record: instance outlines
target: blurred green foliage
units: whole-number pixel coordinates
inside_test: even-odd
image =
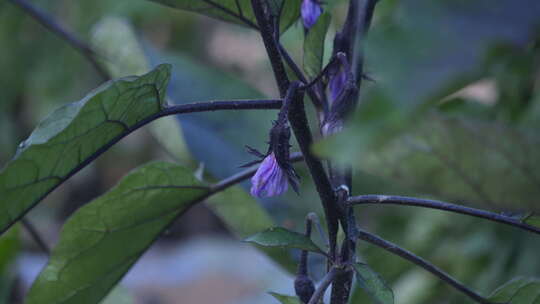
[[[538,209],[539,141],[536,130],[540,127],[539,60],[539,30],[540,2],[533,0],[505,1],[402,1],[384,0],[379,3],[366,47],[367,74],[375,79],[375,83],[363,82],[361,108],[353,117],[349,132],[327,145],[317,147],[320,153],[352,161],[356,168],[353,193],[373,193],[423,195],[502,210]],[[246,29],[144,1],[42,1],[32,1],[86,41],[92,41],[108,62],[119,66],[113,73],[115,77],[142,73],[151,66],[163,62],[172,62],[174,75],[169,97],[174,103],[230,98],[254,98],[275,93],[265,56],[246,56],[261,51],[260,40]],[[358,208],[359,221],[363,226],[433,262],[485,296],[513,276],[540,276],[539,244],[537,236],[477,219],[435,211],[398,207],[364,206]],[[0,4],[0,71],[0,147],[0,163],[5,164],[20,143],[43,117],[61,104],[76,100],[102,82],[86,59],[18,9],[5,1]],[[97,169],[82,177],[84,186],[67,185],[59,191],[88,192],[90,176],[95,174],[100,182],[98,189],[102,193],[130,169],[146,160],[167,157],[169,152],[189,167],[195,168],[200,160],[205,163],[207,179],[224,177],[237,171],[237,166],[251,159],[242,149],[244,143],[264,148],[267,130],[275,114],[247,112],[190,116],[181,120],[182,139],[175,127],[160,132],[160,142],[179,141],[180,145],[166,145],[167,153],[149,136],[115,148],[92,166]],[[363,259],[393,287],[397,303],[467,303],[467,299],[422,270],[398,258],[360,242],[359,251]],[[288,195],[281,199],[262,202],[273,219],[244,194],[213,201],[211,206],[223,217],[236,223],[234,208],[227,210],[223,207],[230,200],[239,200],[234,207],[252,206],[259,215],[241,227],[228,226],[242,238],[273,222],[301,231],[305,213],[321,210],[311,182],[305,177],[302,181],[302,196]],[[303,31],[294,25],[284,37],[286,48],[302,50]],[[345,1],[330,1],[333,17],[328,33],[334,33],[344,17]],[[239,59],[226,53],[226,47],[243,42],[237,37],[248,37],[239,47],[246,50]],[[367,295],[357,291],[354,304],[371,301]],[[313,274],[322,273],[323,263],[313,258]],[[56,196],[64,204],[72,204],[73,196],[68,194]],[[0,256],[10,253],[0,238]],[[121,28],[118,36],[105,37],[114,29]],[[293,52],[298,63],[303,59]],[[142,54],[148,62],[141,64]]]

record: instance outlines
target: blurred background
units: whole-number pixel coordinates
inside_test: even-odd
[[[535,0],[465,1],[383,0],[378,4],[366,48],[366,72],[374,81],[364,83],[361,109],[355,114],[346,135],[314,147],[322,155],[332,155],[355,164],[354,194],[401,194],[435,198],[520,216],[539,210],[540,184],[540,90],[540,3]],[[317,196],[302,164],[297,166],[303,178],[300,197],[292,193],[273,199],[258,201],[246,194],[249,184],[238,187],[232,195],[215,197],[206,204],[198,204],[174,224],[139,261],[104,303],[166,304],[171,303],[277,303],[267,291],[294,295],[291,271],[299,253],[282,251],[272,259],[238,240],[273,224],[302,232],[305,215],[312,211],[322,214]],[[262,43],[256,31],[144,0],[95,1],[33,0],[34,5],[95,49],[114,78],[143,73],[160,63],[172,63],[173,75],[168,92],[170,104],[218,99],[273,98],[278,95]],[[194,170],[201,169],[206,180],[215,181],[240,171],[239,166],[254,159],[244,151],[244,144],[266,151],[267,132],[277,112],[248,111],[185,115],[163,119],[127,137],[52,193],[27,215],[49,246],[56,244],[63,223],[76,209],[109,190],[127,172],[148,161],[160,159],[178,162]],[[387,206],[357,206],[357,213],[361,226],[424,257],[484,295],[515,276],[540,276],[540,243],[537,236],[478,219],[429,210]],[[86,58],[7,0],[0,2],[0,166],[4,166],[40,120],[58,106],[78,100],[104,81]],[[382,275],[393,288],[398,303],[468,303],[465,298],[422,269],[360,241],[360,257]],[[22,226],[16,225],[0,239],[0,303],[21,303],[26,291],[48,259]],[[297,22],[281,38],[297,62],[302,63],[303,27]],[[334,0],[324,6],[334,14],[327,37],[326,58],[331,51],[331,42],[346,13],[347,1]],[[319,280],[325,267],[322,258],[311,256],[311,274]],[[368,296],[355,291],[355,303],[370,303]]]

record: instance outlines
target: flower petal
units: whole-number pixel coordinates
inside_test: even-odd
[[[311,28],[316,22],[319,17],[322,13],[322,9],[319,3],[315,0],[303,0],[303,1],[301,5],[301,13],[304,26],[307,29]]]
[[[252,196],[261,197],[268,197],[282,194],[287,190],[288,186],[287,176],[284,171],[277,163],[274,153],[271,153],[264,159],[255,174],[251,179],[252,185],[250,192]]]

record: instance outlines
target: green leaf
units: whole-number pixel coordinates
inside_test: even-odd
[[[114,288],[100,303],[101,304],[131,304],[135,303],[134,297],[131,295],[127,289],[120,285]]]
[[[92,48],[99,53],[101,58],[107,58],[103,63],[113,78],[125,77],[127,75],[134,75],[146,73],[150,68],[150,64],[147,59],[143,48],[136,34],[135,30],[131,25],[127,19],[118,17],[105,17],[93,26],[92,31]],[[182,137],[182,131],[176,117],[172,116],[167,116],[153,122],[149,127],[151,133],[162,146],[170,153],[184,163],[188,163],[187,155],[189,155],[185,142]],[[172,104],[168,98],[167,103]],[[176,140],[171,140],[171,138],[179,138]],[[196,77],[197,81],[202,80]]]
[[[449,95],[479,79],[492,76],[488,65],[490,52],[496,46],[507,45],[511,48],[524,49],[537,38],[535,30],[540,12],[540,2],[533,0],[502,0],[495,2],[486,0],[474,1],[448,1],[415,0],[406,2],[400,1],[380,2],[375,14],[379,14],[381,6],[391,7],[385,14],[376,16],[365,43],[365,54],[366,72],[378,81],[375,85],[363,84],[362,104],[355,118],[350,121],[351,130],[338,135],[339,139],[328,144],[323,155],[344,160],[363,159],[370,149],[397,133],[403,124],[414,123],[421,119],[422,113],[415,115],[429,107],[436,106],[440,99]],[[375,116],[365,112],[381,105],[381,100],[388,111]],[[500,63],[496,61],[491,67],[496,70]],[[512,29],[507,31],[509,23]],[[518,101],[525,103],[522,98]],[[370,115],[372,119],[366,119]]]
[[[524,223],[532,226],[539,227],[540,227],[540,215],[537,215],[533,213],[532,213],[523,218],[522,221]]]
[[[16,260],[21,247],[20,236],[20,225],[15,225],[0,237],[0,304],[8,304],[12,302],[10,299],[13,291],[17,282],[16,273],[14,270]]]
[[[303,67],[307,75],[313,78],[318,75],[322,68],[324,55],[325,43],[325,39],[331,20],[331,14],[325,11],[318,19],[315,25],[308,31],[304,41],[303,50]]]
[[[214,195],[207,200],[206,204],[215,212],[231,231],[240,239],[244,239],[258,232],[275,226],[275,223],[266,210],[262,208],[258,202],[250,195],[238,186],[236,186]],[[255,246],[267,255],[278,264],[291,273],[295,273],[297,266],[297,262],[288,254],[284,254],[280,248],[273,247]]]
[[[6,275],[11,265],[15,260],[19,251],[20,247],[20,240],[19,236],[20,232],[20,228],[19,225],[14,225],[16,226],[11,227],[7,232],[0,237],[0,276]]]
[[[33,284],[27,298],[27,304],[39,303],[88,304],[98,303],[116,284],[147,249],[174,220],[194,204],[206,197],[209,192],[208,188],[195,179],[191,172],[178,165],[161,162],[157,162],[140,167],[129,174],[107,193],[79,209],[64,225],[58,245],[53,249],[49,262]]]
[[[528,278],[520,277],[512,280],[503,285],[495,290],[488,300],[489,300],[495,303],[526,304],[536,304],[540,303],[540,279],[534,278]]]
[[[245,239],[246,242],[257,244],[263,246],[275,247],[292,248],[310,251],[322,254],[324,255],[324,253],[318,246],[314,244],[312,240],[304,235],[281,227],[274,227],[258,233]]]
[[[360,166],[367,172],[396,182],[419,193],[435,195],[442,199],[487,205],[507,209],[538,210],[540,206],[535,198],[540,194],[540,147],[537,143],[540,139],[534,130],[514,128],[505,124],[433,113],[424,115],[416,124],[379,147],[368,151],[360,160],[359,155],[354,163]],[[535,216],[528,221],[534,222]],[[410,177],[403,180],[403,176]]]
[[[0,173],[0,210],[0,231],[4,231],[24,214],[58,186],[131,131],[131,129],[143,120],[159,112],[164,106],[163,101],[170,74],[170,65],[161,65],[149,73],[139,77],[130,77],[108,82],[93,91],[80,101],[66,105],[58,109],[38,125],[28,139],[21,143],[15,156]]]
[[[257,28],[257,22],[253,12],[250,0],[162,0],[149,0],[171,7],[203,14],[221,20],[253,28]],[[280,31],[282,33],[292,25],[300,17],[300,12],[301,0],[291,0],[281,1],[273,0],[271,6],[272,12],[278,11],[275,6],[281,2],[283,6],[281,10],[282,14],[280,18]]]
[[[269,294],[273,296],[276,299],[282,304],[301,304],[300,300],[297,297],[285,295],[273,292],[269,292]]]
[[[265,134],[266,129],[254,132],[255,116],[258,123],[263,113],[254,113],[254,123],[250,123],[250,128],[240,128],[245,131],[239,138],[237,127],[250,113],[245,112],[236,114],[230,112],[226,113],[212,113],[212,117],[221,117],[217,122],[224,127],[218,134],[213,127],[216,122],[209,122],[205,118],[205,113],[198,114],[185,128],[189,144],[194,143],[201,143],[201,126],[210,126],[212,137],[205,138],[201,147],[190,145],[191,150],[212,174],[217,174],[223,178],[238,170],[236,163],[245,160],[245,152],[241,150],[236,153],[237,157],[233,158],[228,155],[231,165],[229,170],[223,171],[223,156],[228,147],[224,146],[225,138],[221,138],[221,133],[230,128],[232,138],[244,140],[250,137]],[[116,77],[147,70],[148,64],[142,48],[138,43],[134,30],[127,21],[121,18],[107,17],[93,27],[93,47],[105,58],[113,58],[105,63],[111,73]],[[175,69],[177,75],[181,73],[181,80],[171,84],[170,92],[180,92],[175,96],[174,101],[185,101],[185,99],[202,100],[217,96],[252,97],[260,94],[248,89],[240,83],[229,81],[225,74],[204,68],[201,64],[179,57],[166,59],[182,69]],[[243,239],[258,232],[277,225],[256,200],[239,187],[233,187],[210,197],[206,202],[212,209],[238,238]],[[170,116],[161,118],[149,126],[152,133],[165,148],[183,162],[188,163],[188,151],[177,117]],[[257,248],[266,254],[282,267],[292,273],[296,272],[296,261],[288,254],[277,248],[257,246]],[[204,91],[208,96],[190,96],[185,94],[198,90],[195,85],[201,86],[200,91]],[[207,149],[208,145],[220,148],[213,150]],[[239,141],[238,145],[231,143],[233,147],[241,146]],[[193,82],[189,77],[198,80]],[[170,140],[176,136],[177,140]],[[273,118],[268,117],[268,122]]]
[[[132,26],[130,25],[129,20],[123,18],[110,16],[102,19],[92,27],[92,37],[91,41],[92,47],[99,54],[101,58],[107,58],[101,62],[114,79],[128,75],[136,75],[146,73],[150,68],[143,49]]]
[[[378,273],[374,272],[367,264],[359,263],[354,263],[353,267],[356,273],[356,278],[358,283],[360,287],[368,293],[373,299],[376,303],[383,304],[387,304],[394,303],[394,296],[393,291],[389,288],[385,282]]]

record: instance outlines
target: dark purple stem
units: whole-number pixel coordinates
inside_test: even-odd
[[[470,289],[434,265],[420,257],[402,248],[371,233],[360,230],[359,229],[357,234],[358,238],[390,252],[403,258],[421,267],[430,272],[445,282],[466,295],[475,301],[482,304],[495,304],[474,291]]]
[[[347,203],[352,205],[373,204],[377,205],[381,204],[407,206],[414,206],[442,210],[481,218],[513,226],[533,233],[540,234],[540,228],[524,223],[518,219],[487,211],[449,203],[440,201],[433,200],[399,196],[377,195],[362,195],[358,196],[350,197]]]

